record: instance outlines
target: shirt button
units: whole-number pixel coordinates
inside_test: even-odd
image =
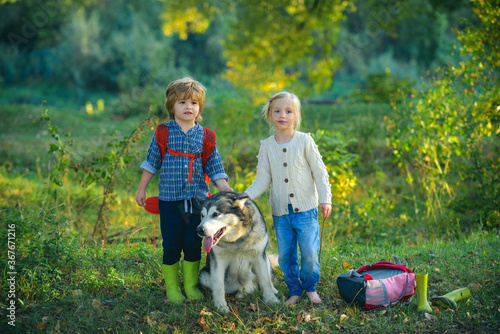
[[[287,167],[287,163],[286,162],[282,165],[285,167]]]
[[[296,208],[295,207],[294,212],[299,212],[299,210],[300,209]]]
[[[294,194],[292,193],[288,196],[293,197],[294,197]]]
[[[185,183],[186,182],[189,180],[185,179]]]
[[[184,167],[187,168],[189,166],[185,165]]]
[[[283,148],[283,152],[287,152],[287,149],[285,148]]]
[[[288,179],[286,177],[284,181],[286,183],[288,183]]]

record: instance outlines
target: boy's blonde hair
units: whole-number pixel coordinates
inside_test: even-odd
[[[284,99],[282,98],[290,99],[292,103],[295,115],[294,130],[299,130],[301,123],[301,103],[299,99],[295,94],[286,91],[282,91],[273,95],[265,105],[262,110],[263,116],[271,127],[273,129],[273,125],[271,119],[271,111],[272,103],[278,99]]]
[[[179,99],[188,99],[190,98],[198,101],[199,105],[199,112],[194,122],[199,122],[203,120],[201,114],[204,108],[205,102],[206,88],[199,82],[189,77],[185,77],[180,79],[179,79],[172,82],[168,85],[165,94],[166,99],[165,106],[169,115],[170,119],[175,119],[174,108],[175,102]]]

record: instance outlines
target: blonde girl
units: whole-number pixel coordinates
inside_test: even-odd
[[[270,188],[270,200],[274,226],[276,233],[279,256],[279,264],[283,272],[290,296],[286,301],[286,305],[296,303],[304,290],[312,303],[318,304],[322,302],[316,290],[316,286],[320,278],[320,267],[318,255],[319,243],[318,202],[324,219],[328,218],[331,212],[331,191],[327,171],[314,140],[310,135],[299,131],[301,120],[301,103],[296,95],[283,91],[272,96],[263,108],[263,115],[275,133],[268,138],[262,141],[258,157],[257,174],[252,184],[245,192],[251,199],[255,199]],[[300,265],[299,262],[299,247],[300,249]]]

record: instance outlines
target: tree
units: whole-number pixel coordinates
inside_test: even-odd
[[[182,1],[168,1],[163,12],[163,31],[168,36],[176,34],[182,39],[193,33],[204,33],[214,20],[219,19],[228,27],[222,42],[227,68],[223,76],[236,86],[241,87],[252,93],[258,93],[263,96],[262,92],[272,92],[291,87],[300,93],[320,92],[332,84],[333,75],[341,64],[341,59],[334,50],[341,21],[345,18],[343,12],[351,5],[350,1],[288,0],[265,1],[261,0],[211,0],[207,1],[188,0]]]

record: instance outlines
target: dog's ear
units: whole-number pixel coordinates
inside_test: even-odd
[[[247,197],[244,198],[240,199],[237,199],[233,202],[232,207],[235,208],[240,208],[240,210],[243,210],[244,207],[246,202],[251,199]]]

